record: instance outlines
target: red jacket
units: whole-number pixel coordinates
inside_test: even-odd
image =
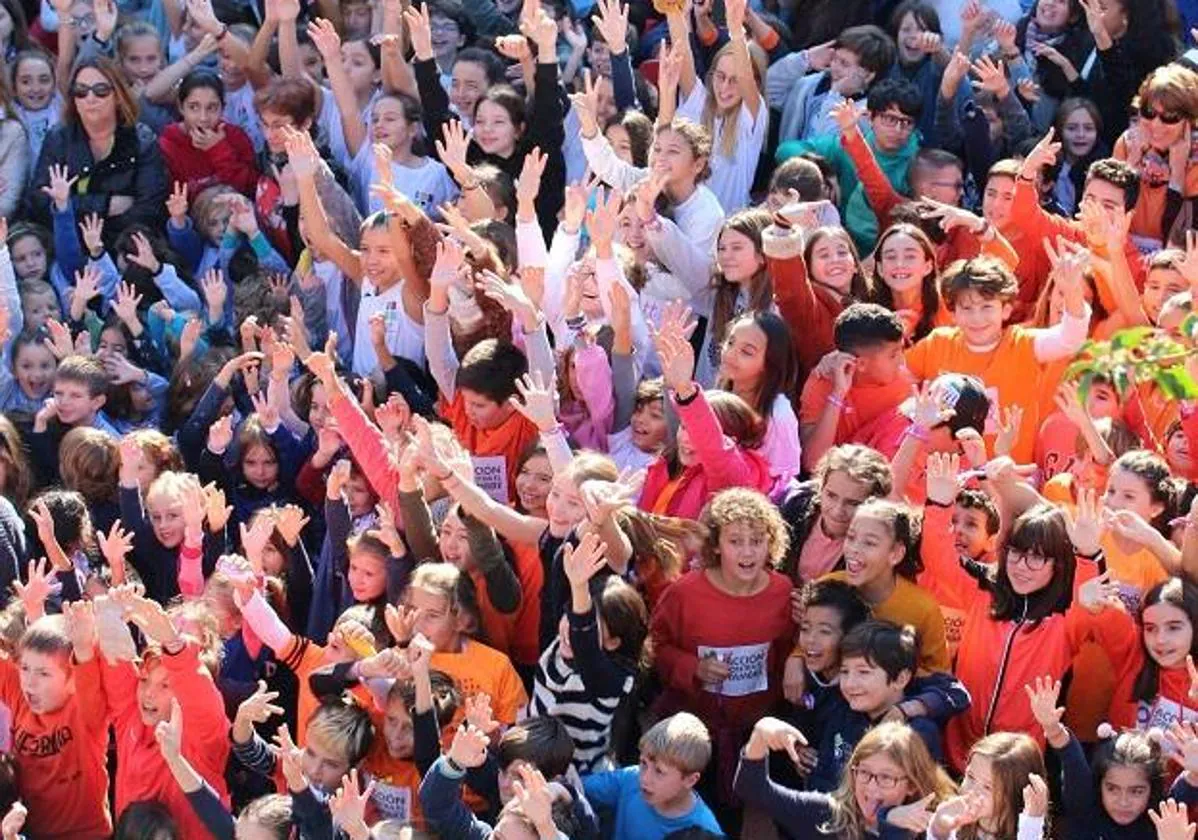
[[[683,469],[678,486],[662,513],[680,518],[697,519],[706,503],[718,492],[729,487],[745,487],[767,493],[773,484],[768,463],[760,454],[744,449],[724,435],[716,415],[700,389],[693,400],[683,406],[674,400],[674,406],[697,454],[695,463]],[[652,511],[670,481],[668,466],[664,457],[659,457],[650,465],[638,505],[641,509]]]
[[[153,799],[164,804],[179,827],[181,838],[208,838],[207,831],[168,769],[163,759],[152,728],[143,723],[137,699],[138,672],[132,663],[121,662],[114,666],[103,664],[102,673],[116,735],[117,763],[115,805],[118,816],[131,803]],[[198,658],[198,650],[194,642],[190,642],[176,655],[163,654],[159,662],[168,670],[171,689],[180,703],[183,721],[182,755],[215,791],[223,803],[229,805],[229,794],[223,776],[229,753],[229,723],[225,715],[222,697],[213,680]]]
[[[236,125],[222,123],[225,139],[207,150],[196,149],[181,123],[168,125],[159,138],[159,144],[172,181],[187,183],[189,200],[193,200],[203,189],[218,184],[225,184],[247,196],[253,196],[259,175],[256,164],[253,145],[245,131]]]

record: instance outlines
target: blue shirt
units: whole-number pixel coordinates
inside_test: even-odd
[[[583,784],[586,797],[594,807],[606,806],[615,810],[615,830],[613,836],[619,840],[660,840],[673,832],[695,826],[720,835],[724,834],[713,814],[698,794],[694,794],[694,805],[688,813],[675,817],[666,817],[660,814],[647,803],[641,794],[639,781],[640,767],[627,767],[615,771],[595,774],[583,778]]]

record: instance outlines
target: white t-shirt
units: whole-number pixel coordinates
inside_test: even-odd
[[[440,219],[439,206],[457,199],[459,191],[445,166],[433,158],[425,157],[418,166],[412,167],[393,161],[391,165],[392,181],[397,189],[432,218]],[[354,198],[360,209],[367,214],[384,209],[384,204],[379,198],[370,194],[370,185],[378,181],[371,144],[364,142],[353,162],[351,169]]]
[[[387,327],[386,332],[386,346],[394,356],[406,358],[420,366],[425,364],[424,341],[424,327],[410,318],[404,308],[403,298],[404,282],[400,282],[380,294],[371,280],[363,278],[356,324],[352,370],[360,375],[367,376],[379,365],[371,340],[369,320],[373,314],[380,311],[385,313]]]
[[[260,119],[254,104],[254,88],[248,81],[235,90],[226,90],[224,110],[223,114],[225,121],[244,130],[250,138],[256,153],[261,153],[266,144]]]
[[[727,119],[720,117],[715,118],[712,135],[711,176],[705,184],[718,198],[726,214],[730,215],[750,205],[750,191],[768,129],[768,111],[764,99],[760,99],[756,120],[747,105],[743,103],[736,121],[736,136],[731,158],[722,153]],[[701,124],[707,89],[701,84],[695,83],[690,94],[677,110],[677,115]]]
[[[774,478],[774,489],[782,487],[799,474],[801,449],[799,435],[799,423],[789,398],[782,393],[775,398],[770,415],[767,419],[768,424],[764,438],[757,451],[769,462],[770,475]]]

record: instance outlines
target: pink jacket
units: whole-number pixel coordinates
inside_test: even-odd
[[[570,405],[563,405],[560,410],[560,419],[570,438],[581,448],[602,452],[606,452],[612,425],[615,405],[611,371],[606,352],[597,343],[574,350],[574,360],[577,384],[580,391],[579,398]]]
[[[337,429],[355,461],[379,499],[387,504],[397,518],[400,510],[398,491],[399,469],[391,455],[382,432],[366,415],[357,400],[345,393],[329,400],[329,408],[337,424]]]
[[[671,395],[675,408],[696,452],[696,462],[684,468],[677,488],[663,510],[657,510],[658,499],[670,481],[666,460],[661,456],[650,465],[639,502],[640,509],[688,519],[697,519],[705,505],[715,493],[730,487],[745,487],[768,493],[773,483],[768,462],[759,453],[745,450],[724,435],[718,419],[701,389],[694,399],[683,406]]]

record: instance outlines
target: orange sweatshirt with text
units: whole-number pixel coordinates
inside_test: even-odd
[[[97,652],[87,663],[74,663],[75,692],[62,708],[52,713],[38,714],[30,711],[20,685],[17,663],[6,657],[0,659],[0,700],[12,710],[12,758],[16,769],[21,799],[28,809],[25,834],[38,840],[99,840],[110,837],[112,822],[108,806],[108,775],[106,763],[108,740],[108,710]]]

